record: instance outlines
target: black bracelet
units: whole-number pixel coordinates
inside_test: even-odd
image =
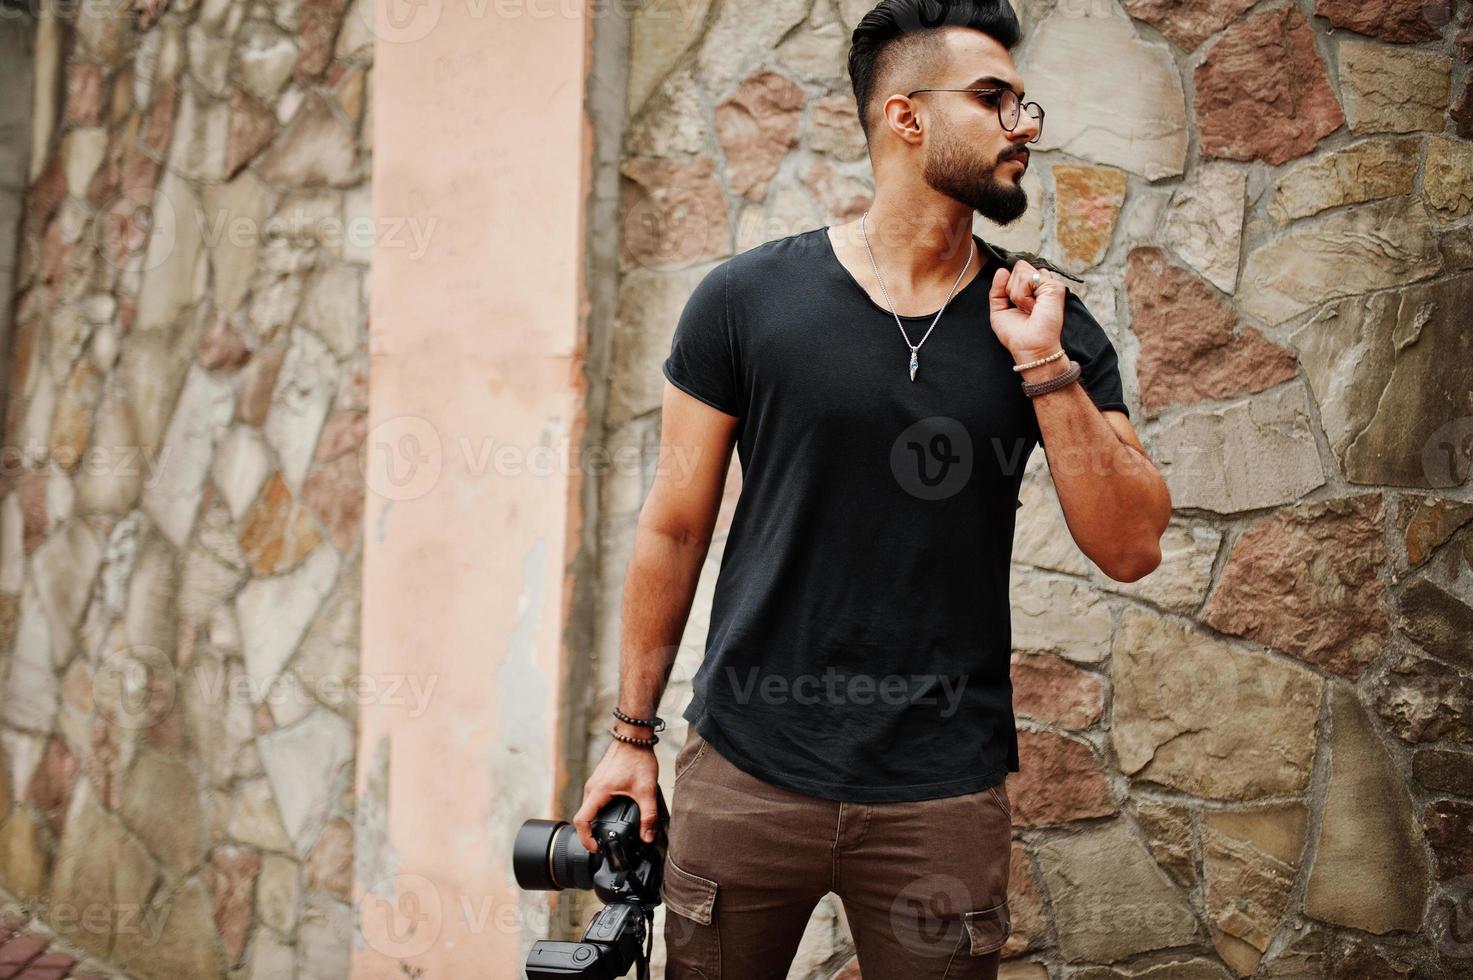
[[[634,718],[624,713],[616,706],[611,713],[620,720],[632,725],[651,728],[654,733],[665,729],[665,722],[657,715],[650,719],[640,719]]]
[[[655,745],[659,740],[658,736],[652,736],[647,739],[642,739],[622,734],[612,727],[610,731],[614,738],[625,742],[631,744],[648,747]]]
[[[1022,386],[1024,393],[1031,398],[1066,387],[1076,381],[1081,376],[1081,367],[1078,361],[1070,360],[1068,368],[1059,374],[1038,382],[1023,381]]]

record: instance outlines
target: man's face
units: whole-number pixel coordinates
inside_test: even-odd
[[[916,94],[915,101],[926,100],[926,117],[930,124],[924,155],[922,176],[930,187],[970,207],[999,226],[1011,223],[1026,212],[1029,198],[1020,184],[1030,156],[1026,142],[1038,134],[1038,124],[1024,110],[1011,133],[1002,127],[997,109],[1002,93],[929,92]],[[988,36],[974,31],[948,31],[952,67],[945,80],[923,86],[943,88],[982,88],[1006,86],[1024,95],[1023,82],[1006,51]]]

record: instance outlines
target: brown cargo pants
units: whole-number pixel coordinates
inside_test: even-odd
[[[773,785],[732,764],[692,728],[676,759],[663,886],[667,980],[784,980],[815,905],[831,891],[840,897],[865,980],[991,980],[997,975],[999,952],[1011,930],[1007,901],[1011,832],[1010,802],[1003,784],[967,794],[915,802],[851,803],[813,797]]]

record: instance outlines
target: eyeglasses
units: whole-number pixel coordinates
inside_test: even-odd
[[[1026,108],[1030,117],[1036,121],[1038,126],[1038,134],[1027,142],[1036,143],[1041,137],[1045,110],[1036,102],[1021,103],[1015,91],[1009,88],[964,88],[960,89],[940,88],[923,88],[907,93],[907,97],[923,92],[966,92],[976,94],[979,102],[990,107],[995,105],[1000,125],[1008,132],[1014,131],[1020,118],[1020,110]],[[996,93],[1003,93],[999,97]]]

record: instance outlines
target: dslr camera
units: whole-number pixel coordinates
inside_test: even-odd
[[[640,838],[641,817],[638,805],[630,796],[613,796],[590,822],[598,851],[588,852],[570,821],[533,818],[524,821],[514,840],[513,867],[518,886],[525,890],[592,889],[605,906],[591,919],[580,942],[537,940],[529,952],[525,969],[527,980],[575,977],[603,980],[625,976],[631,964],[638,965],[638,980],[647,980],[654,935],[654,909],[660,902],[669,815],[663,794],[657,784],[655,793],[657,808],[654,840],[647,843]]]

